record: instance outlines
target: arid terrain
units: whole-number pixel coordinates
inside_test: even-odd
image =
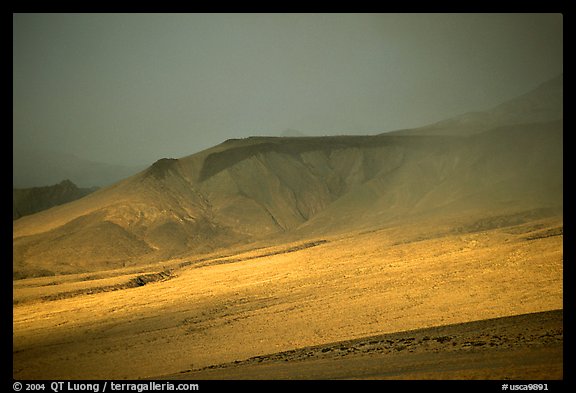
[[[163,378],[194,380],[217,379],[434,379],[498,379],[563,379],[563,323],[562,310],[465,323],[376,336],[254,357],[246,360],[208,367],[196,371],[187,370]]]
[[[14,281],[14,377],[18,379],[117,378],[153,378],[310,346],[327,345],[338,341],[363,339],[371,336],[562,308],[562,221],[557,218],[542,218],[511,226],[422,238],[428,231],[420,226],[385,229],[343,237],[320,239],[325,242],[259,249],[202,261],[176,260],[166,262],[161,269],[119,270],[97,273],[26,279]],[[526,358],[521,352],[535,349],[520,341],[510,347],[500,346],[494,356],[505,356],[508,350],[518,350],[517,364],[510,368],[510,378],[516,377]],[[553,345],[535,346],[550,352],[556,360],[561,354],[561,323],[555,325]],[[351,374],[298,373],[297,368],[291,378],[355,377]],[[539,369],[533,378],[560,378],[556,367]],[[497,370],[491,376],[484,365],[477,375],[470,371],[469,376],[501,378],[507,370]],[[271,374],[258,374],[259,367],[251,371],[254,378],[280,377],[284,375],[277,367]],[[465,350],[462,346],[469,339],[455,327],[449,335],[460,337],[456,349]],[[163,271],[167,273],[148,283],[134,279]],[[502,335],[539,335],[527,325],[524,331],[506,332]],[[422,371],[436,372],[435,376],[450,376],[449,369],[416,369]],[[369,372],[359,370],[357,377],[367,377]]]
[[[134,379],[145,378],[238,379],[563,379],[563,133],[561,76],[527,94],[488,111],[413,130],[367,136],[297,137],[260,137],[232,140],[186,157],[160,159],[144,171],[74,201],[13,221],[13,375],[15,379]]]

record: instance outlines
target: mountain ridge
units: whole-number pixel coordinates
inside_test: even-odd
[[[553,78],[540,84],[530,91],[512,99],[497,105],[484,111],[469,112],[428,125],[412,129],[393,131],[392,134],[413,135],[471,135],[483,132],[495,127],[518,124],[556,121],[563,118],[563,73]]]
[[[78,188],[71,180],[66,179],[57,184],[50,186],[26,188],[13,188],[13,221],[23,216],[33,214],[37,212],[81,198],[97,190],[99,187],[83,188]]]
[[[486,215],[526,212],[536,209],[562,209],[562,161],[563,121],[554,121],[517,124],[500,124],[479,133],[417,134],[394,133],[364,136],[296,137],[255,137],[228,140],[211,148],[185,157],[160,159],[143,171],[74,202],[19,219],[13,225],[14,272],[19,277],[55,273],[78,272],[153,262],[184,255],[197,255],[236,245],[273,239],[280,242],[296,238],[308,238],[356,230],[369,230],[401,220],[433,219],[444,220],[448,217],[469,217],[470,221]]]

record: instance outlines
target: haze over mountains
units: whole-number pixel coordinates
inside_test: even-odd
[[[64,180],[61,182],[51,186],[13,189],[13,219],[17,219],[23,216],[28,215],[59,205],[78,199],[98,189],[97,187],[87,188],[79,188],[74,183],[69,180]]]
[[[67,179],[82,188],[107,186],[142,170],[144,166],[132,166],[97,162],[78,157],[74,155],[56,151],[33,148],[27,149],[19,148],[13,150],[13,188],[25,188],[50,186]]]
[[[475,116],[464,115],[429,127],[370,136],[260,137],[227,140],[209,149],[181,158],[164,158],[140,172],[79,199],[13,221],[13,379],[202,379],[250,378],[261,379],[308,378],[509,379],[563,379],[563,155],[562,78],[558,78],[530,93]]]
[[[468,135],[482,132],[495,127],[509,125],[555,121],[563,118],[563,73],[541,84],[533,90],[513,99],[485,111],[471,112],[419,128],[393,132],[408,135]]]
[[[89,271],[147,263],[185,254],[198,255],[231,246],[266,239],[295,239],[379,228],[400,221],[435,219],[442,222],[453,218],[471,226],[481,218],[503,215],[546,215],[562,213],[562,193],[562,75],[521,96],[485,112],[465,115],[422,128],[372,136],[290,137],[257,137],[226,141],[214,147],[180,159],[160,159],[146,170],[76,201],[14,221],[14,277]]]

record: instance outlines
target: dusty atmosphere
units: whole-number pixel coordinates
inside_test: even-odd
[[[385,135],[372,137],[254,138],[227,141],[211,149],[182,159],[162,159],[137,175],[77,200],[14,220],[13,365],[16,379],[123,379],[195,376],[210,378],[234,378],[245,372],[246,378],[489,378],[561,379],[562,314],[555,313],[553,326],[535,314],[521,331],[507,325],[495,333],[480,331],[466,337],[467,322],[563,309],[562,121],[498,127],[464,136],[433,135]],[[381,346],[372,353],[359,350],[366,337],[450,325],[452,343],[433,348],[419,340],[395,352]],[[305,360],[288,357],[289,369],[267,361],[278,354],[321,345],[333,348],[345,340],[361,340],[348,345],[359,356],[330,358],[314,352]],[[431,350],[447,357],[429,367]],[[261,356],[263,363],[256,366],[248,360]],[[240,361],[233,367],[217,365]],[[393,355],[395,367],[386,367]],[[336,364],[343,372],[332,373]]]
[[[558,380],[564,379],[563,258],[563,93],[561,15],[440,14],[314,15],[24,15],[14,15],[15,156],[15,178],[34,184],[13,190],[12,297],[12,375],[15,380],[229,379]],[[57,139],[66,155],[45,154],[51,166],[21,150],[50,144]],[[37,86],[52,87],[49,101]]]

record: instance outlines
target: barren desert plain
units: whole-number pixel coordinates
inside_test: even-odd
[[[169,377],[214,378],[372,378],[555,379],[562,378],[562,311],[562,277],[562,218],[541,218],[505,227],[457,233],[434,233],[420,224],[319,239],[313,241],[244,251],[225,256],[216,255],[199,262],[182,258],[155,265],[94,273],[23,279],[14,282],[14,378],[19,379],[127,379]],[[505,327],[485,322],[482,329],[470,329],[462,323],[546,311],[554,312],[523,317],[528,323],[514,323]],[[388,347],[370,337],[393,333],[398,336]],[[288,369],[284,359],[272,353],[300,353]],[[155,277],[159,281],[135,284],[137,277]],[[211,366],[242,361],[232,367],[205,369]],[[405,332],[428,328],[437,330],[409,333]],[[318,347],[304,353],[304,347]],[[243,363],[260,356],[262,360]],[[399,343],[404,336],[412,340]]]

